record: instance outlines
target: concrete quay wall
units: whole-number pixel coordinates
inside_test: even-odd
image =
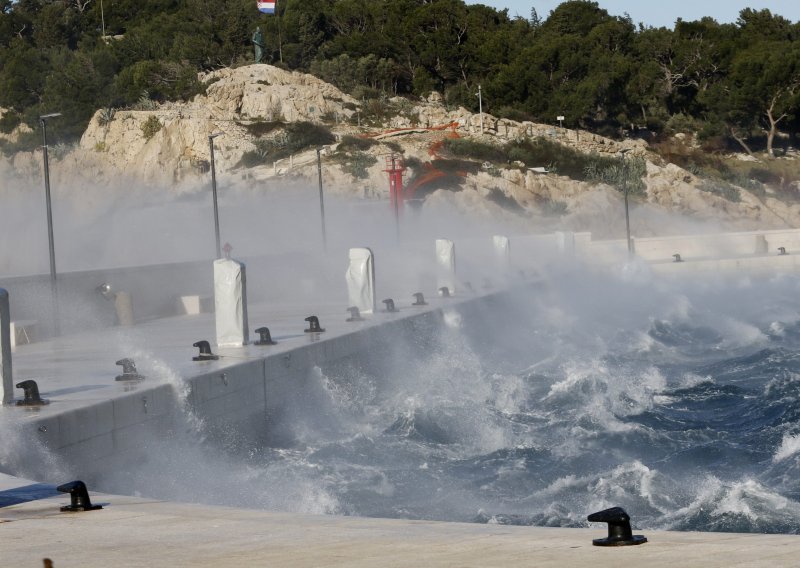
[[[795,260],[800,254],[800,230],[786,229],[717,234],[684,235],[661,237],[632,237],[631,242],[635,258],[648,262],[658,273],[703,272],[714,270],[751,272],[756,274],[770,272],[797,271],[800,266]],[[575,253],[576,257],[590,264],[601,265],[623,262],[629,257],[626,239],[604,240],[593,240],[591,233],[574,233]],[[665,268],[664,264],[679,264],[679,267]],[[681,262],[674,262],[676,254],[680,256]]]
[[[427,345],[427,340],[443,327],[442,314],[452,310],[463,314],[484,308],[503,294],[435,301],[430,308],[403,309],[399,314],[380,314],[372,319],[357,323],[344,323],[345,315],[339,309],[319,316],[328,330],[322,334],[289,334],[278,330],[279,344],[271,347],[248,346],[218,350],[221,360],[195,363],[181,353],[180,363],[174,363],[173,376],[150,376],[143,382],[124,389],[109,376],[109,362],[102,364],[89,359],[98,353],[74,354],[81,368],[63,384],[40,381],[41,395],[52,403],[31,411],[16,406],[4,409],[5,416],[15,421],[16,434],[27,451],[40,453],[4,467],[7,473],[35,478],[41,481],[58,482],[66,472],[93,484],[104,472],[132,466],[146,457],[151,442],[197,429],[196,435],[207,440],[235,435],[258,441],[273,441],[291,433],[291,417],[284,419],[282,413],[287,406],[305,404],[320,388],[313,370],[351,358],[369,363],[370,358],[380,359],[399,343]],[[19,378],[36,364],[27,357],[17,357],[15,373]],[[208,315],[182,317],[184,325],[203,317],[210,322]],[[56,458],[59,467],[51,472],[42,467]],[[152,323],[168,329],[174,322],[167,319]],[[175,359],[175,347],[166,346],[164,351],[172,351]]]

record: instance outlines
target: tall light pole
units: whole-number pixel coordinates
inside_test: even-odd
[[[55,334],[60,335],[60,319],[58,303],[57,278],[55,259],[54,238],[50,185],[49,170],[48,147],[47,140],[46,121],[51,118],[61,116],[61,113],[49,113],[39,117],[43,138],[43,158],[45,193],[48,236],[51,291],[51,302]]]
[[[321,157],[321,148],[316,148],[317,158],[318,173],[319,187],[319,197],[321,217],[321,226],[323,241],[324,250],[327,251],[327,243],[326,230],[325,217],[324,202],[322,178]]]
[[[629,192],[628,183],[626,155],[630,150],[630,148],[620,150],[622,166],[622,173],[621,171],[624,194],[625,212],[627,247],[629,256],[633,256],[633,247],[631,238],[629,216],[629,209],[628,194]]]
[[[479,105],[480,127],[480,131],[482,135],[484,132],[484,127],[482,111],[482,93],[481,86],[479,83],[478,89],[478,93],[477,91],[476,95],[479,99]]]
[[[212,193],[215,231],[216,247],[216,258],[218,259],[222,257],[221,252],[220,239],[219,220],[215,166],[214,146],[213,139],[224,134],[220,132],[209,135],[208,137],[210,153],[210,165],[212,181]]]
[[[56,281],[56,272],[53,227],[50,185],[48,151],[46,123],[47,119],[61,116],[61,113],[50,113],[39,117],[43,138],[43,155],[44,175],[46,208],[48,235],[50,270],[51,281]]]

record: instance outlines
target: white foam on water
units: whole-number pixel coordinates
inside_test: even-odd
[[[772,457],[772,461],[776,463],[784,460],[797,454],[800,450],[800,434],[791,435],[786,433],[783,438],[780,446]]]

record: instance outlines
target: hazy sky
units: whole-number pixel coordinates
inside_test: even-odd
[[[627,12],[636,24],[642,22],[649,26],[659,27],[663,26],[671,28],[678,17],[688,21],[696,20],[709,15],[721,23],[735,22],[741,9],[748,7],[755,9],[769,9],[772,13],[781,15],[794,22],[800,21],[800,0],[612,0],[599,0],[600,5],[613,15],[621,15]],[[466,0],[468,4],[483,4],[498,8],[508,8],[511,16],[519,15],[528,19],[533,6],[544,20],[553,9],[564,0]]]

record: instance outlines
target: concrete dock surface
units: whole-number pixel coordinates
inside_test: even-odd
[[[59,511],[71,501],[66,493],[0,508],[0,564],[11,567],[39,567],[45,557],[51,559],[55,568],[92,567],[211,567],[262,566],[295,568],[328,566],[367,567],[476,567],[497,566],[508,567],[591,566],[596,568],[626,566],[780,567],[800,564],[800,536],[718,533],[643,531],[634,529],[634,534],[643,534],[649,539],[644,545],[611,548],[592,546],[592,539],[606,536],[605,524],[588,529],[572,529],[291,514],[178,503],[91,493],[92,503],[104,506],[102,510],[73,513]],[[6,476],[0,488],[25,483]]]

